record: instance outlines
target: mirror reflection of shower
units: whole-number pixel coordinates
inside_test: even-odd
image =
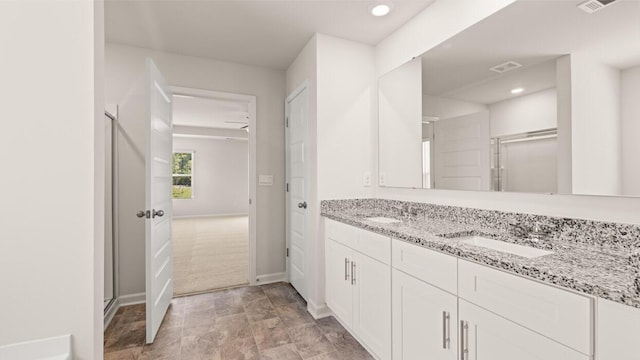
[[[491,190],[496,191],[543,193],[557,193],[557,128],[549,129],[491,138]]]

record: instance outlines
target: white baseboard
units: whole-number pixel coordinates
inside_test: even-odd
[[[191,215],[173,216],[173,219],[183,219],[198,218],[215,217],[219,217],[240,216],[248,216],[248,214],[246,213],[230,213],[226,214],[209,214],[195,215]]]
[[[271,283],[287,281],[286,271],[281,273],[276,273],[261,275],[257,276],[255,284],[258,285],[268,284]]]
[[[133,294],[125,295],[118,297],[118,305],[120,306],[124,306],[140,304],[145,302],[146,298],[145,293],[137,293]]]
[[[332,315],[331,311],[328,307],[326,303],[324,303],[320,305],[315,304],[310,298],[307,302],[307,311],[312,315],[314,319],[318,319],[327,317]]]
[[[106,329],[112,320],[115,314],[120,307],[125,306],[140,304],[145,302],[146,298],[145,293],[138,293],[134,294],[124,295],[117,298],[116,299],[105,314],[104,317],[104,329]]]
[[[55,337],[47,338],[0,346],[0,359],[49,359],[72,360],[71,335],[64,335]]]

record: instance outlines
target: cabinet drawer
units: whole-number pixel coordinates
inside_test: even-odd
[[[391,263],[391,238],[386,236],[363,230],[356,229],[358,242],[357,245],[356,250],[388,265]]]
[[[459,304],[459,319],[467,326],[461,327],[460,336],[461,348],[468,351],[467,359],[482,360],[587,360],[594,359],[590,356],[583,354],[526,328],[505,319],[488,311],[460,299]]]
[[[593,303],[592,299],[527,279],[466,261],[458,260],[459,277],[458,290],[459,297],[512,321],[572,348],[584,354],[592,355],[593,351],[592,339],[593,329]]]
[[[432,285],[449,292],[453,294],[457,294],[457,258],[430,250],[422,247],[394,239],[392,246],[392,266],[397,269],[409,274]]]
[[[330,239],[354,249],[356,248],[357,242],[357,233],[358,229],[352,226],[329,219],[325,219],[325,236]]]

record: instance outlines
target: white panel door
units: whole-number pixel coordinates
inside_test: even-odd
[[[435,123],[435,137],[434,166],[435,188],[440,189],[467,190],[490,190],[490,148],[489,115],[488,111],[484,111],[473,114],[442,120]]]
[[[328,306],[336,317],[340,319],[347,327],[351,327],[353,310],[353,290],[351,274],[351,262],[354,260],[353,255],[353,251],[349,248],[335,241],[327,239],[325,247],[326,257],[326,301]]]
[[[461,345],[461,360],[590,360],[590,356],[582,354],[556,342],[463,300],[459,300],[460,337],[459,341]]]
[[[423,360],[428,353],[428,360],[455,360],[457,356],[457,297],[395,269],[393,269],[393,307],[392,311],[393,323],[393,360]]]
[[[172,266],[171,220],[172,216],[172,114],[171,91],[156,66],[151,60],[147,59],[148,100],[147,123],[147,150],[145,160],[145,168],[146,186],[145,190],[146,220],[146,241],[145,245],[146,263],[146,342],[152,344],[173,296]]]
[[[288,202],[287,206],[288,216],[288,266],[289,280],[292,285],[306,300],[307,297],[305,252],[306,254],[307,208],[307,183],[308,171],[306,143],[307,139],[307,124],[308,118],[307,91],[306,87],[287,99],[288,116],[287,121],[287,156]]]
[[[391,359],[391,267],[358,252],[354,252],[354,263],[352,267],[352,281],[355,285],[353,323],[352,328],[356,335],[381,359]]]

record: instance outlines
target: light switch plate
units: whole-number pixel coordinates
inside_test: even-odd
[[[363,173],[363,186],[367,187],[370,186],[371,186],[371,172],[369,171],[367,171]]]
[[[259,185],[262,186],[272,186],[273,184],[273,175],[259,175]]]

